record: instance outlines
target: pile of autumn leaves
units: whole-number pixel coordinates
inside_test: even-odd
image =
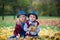
[[[0,31],[0,40],[6,40],[7,37],[13,34],[13,29],[12,29],[9,27],[3,27],[5,28],[1,28]]]
[[[52,29],[48,27],[45,29],[46,28],[41,29],[39,33],[38,34],[40,38],[40,40],[43,40],[48,39],[46,40],[54,39],[55,40],[56,39],[55,36],[58,38],[60,38],[60,32],[56,30],[52,30]],[[13,30],[15,29],[8,27],[3,27],[5,28],[1,28],[0,31],[0,40],[6,40],[7,37],[13,35]]]

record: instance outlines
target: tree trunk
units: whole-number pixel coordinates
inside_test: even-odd
[[[4,20],[4,2],[3,4],[2,7],[3,5],[2,10],[2,20]]]

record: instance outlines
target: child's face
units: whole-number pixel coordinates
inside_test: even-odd
[[[29,17],[30,21],[35,21],[36,20],[36,16],[31,14]]]
[[[23,22],[26,20],[26,16],[24,15],[20,15],[19,18],[20,21]]]

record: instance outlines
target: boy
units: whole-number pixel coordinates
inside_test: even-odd
[[[26,32],[26,34],[27,36],[38,37],[38,33],[40,30],[39,26],[39,22],[35,20],[39,19],[38,18],[37,14],[33,11],[29,13],[28,16],[28,20],[26,25],[25,23],[24,29]]]
[[[25,33],[26,33],[23,28],[24,28],[25,23],[26,19],[26,15],[24,11],[20,11],[18,14],[15,27],[14,34],[14,36],[9,37],[11,38],[15,38],[19,35],[17,34],[20,34],[20,37],[25,37]]]

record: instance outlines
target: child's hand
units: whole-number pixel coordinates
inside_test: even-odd
[[[34,26],[37,27],[37,22],[36,23],[35,21]]]
[[[18,18],[16,21],[17,24],[20,24],[20,20]]]
[[[27,31],[26,34],[29,34],[29,31]]]

